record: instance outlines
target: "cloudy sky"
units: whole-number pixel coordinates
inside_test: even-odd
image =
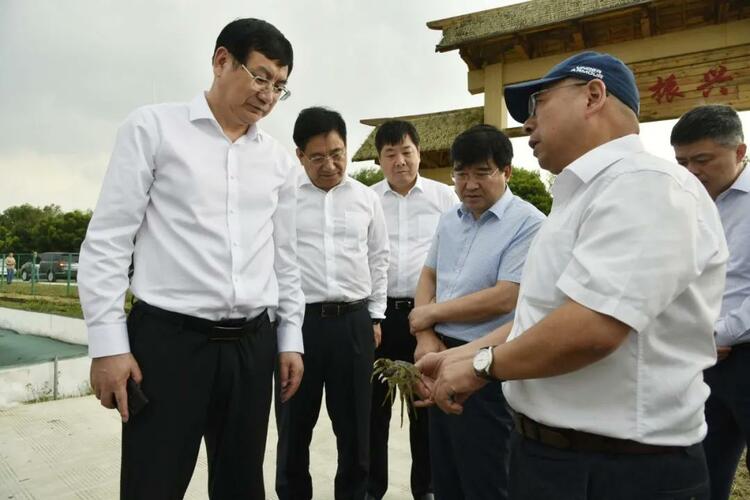
[[[325,105],[340,111],[348,123],[350,155],[362,144],[371,128],[360,124],[359,119],[433,112],[482,104],[482,96],[471,96],[466,89],[466,67],[456,52],[435,53],[441,33],[426,28],[427,21],[514,3],[500,0],[348,0],[298,0],[269,2],[223,0],[215,2],[174,0],[0,0],[0,165],[3,180],[0,195],[0,210],[22,203],[37,205],[58,204],[65,210],[94,208],[117,128],[132,109],[153,102],[186,101],[211,85],[210,59],[217,34],[225,24],[237,17],[258,17],[274,23],[293,43],[296,63],[289,84],[293,97],[278,104],[274,112],[261,123],[264,128],[292,148],[291,131],[296,114],[310,105]],[[668,137],[673,121],[644,125],[641,130],[648,149],[669,158]],[[524,138],[514,140],[515,165],[538,169]],[[750,113],[742,113],[746,129],[750,131]]]

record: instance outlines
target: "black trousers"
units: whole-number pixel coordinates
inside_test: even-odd
[[[386,403],[387,384],[375,379],[373,383],[373,393],[370,429],[370,471],[368,485],[368,493],[377,500],[385,496],[388,486],[388,451],[389,429],[392,412],[392,405]],[[412,460],[411,469],[411,489],[413,497],[417,499],[432,491],[428,434],[429,427],[428,418],[429,413],[426,408],[416,408],[416,415],[404,408],[409,417],[409,435]],[[376,359],[385,358],[414,362],[414,353],[416,346],[416,339],[410,332],[408,318],[410,310],[405,308],[397,311],[390,300],[386,314],[386,318],[382,323],[382,343],[375,352]],[[396,410],[400,418],[400,403],[396,403]]]
[[[183,498],[195,466],[201,439],[205,438],[208,462],[208,496],[213,499],[264,499],[263,464],[272,391],[272,379],[276,356],[276,336],[274,327],[265,315],[259,330],[236,341],[210,341],[205,333],[193,331],[150,311],[141,303],[136,303],[128,318],[128,328],[131,350],[143,373],[142,389],[150,402],[147,406],[122,427],[121,499],[166,500]]]
[[[313,431],[319,415],[324,387],[326,396],[326,405],[336,438],[338,455],[338,467],[334,482],[335,498],[362,500],[366,491],[369,463],[369,430],[372,368],[374,352],[373,327],[366,307],[337,317],[322,318],[319,313],[307,307],[303,327],[305,372],[297,393],[283,405],[276,398],[276,414],[279,437],[277,451],[276,490],[280,500],[306,500],[313,497],[312,482],[309,470],[310,458],[309,449]]]
[[[750,440],[750,344],[743,344],[734,347],[727,358],[704,372],[704,379],[712,391],[706,403],[705,411],[708,432],[703,444],[709,471],[712,500],[724,500],[729,498],[732,485],[743,450]],[[750,465],[746,462],[746,466],[750,471]]]
[[[512,452],[510,464],[510,499],[519,500],[709,500],[709,489],[705,458],[700,443],[679,451],[660,454],[638,455],[582,452],[557,449],[522,437],[514,429],[512,439]]]
[[[430,407],[429,436],[434,493],[437,500],[505,500],[513,497],[508,495],[508,468],[510,449],[510,434],[513,423],[504,399],[500,382],[491,382],[475,393],[466,401],[461,415],[448,415],[436,407]],[[449,348],[461,345],[466,342],[444,337],[443,341]]]

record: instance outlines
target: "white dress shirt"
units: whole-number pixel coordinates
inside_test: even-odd
[[[577,371],[555,377],[505,382],[504,392],[510,407],[544,424],[656,445],[686,446],[700,442],[705,434],[704,404],[709,392],[701,373],[717,360],[712,329],[720,309],[728,250],[716,207],[699,181],[685,169],[646,153],[637,135],[628,135],[591,150],[562,171],[553,186],[553,209],[533,242],[524,268],[514,324],[509,341],[525,333],[568,299],[627,324],[632,329],[624,341],[612,354]]]
[[[390,263],[388,271],[388,296],[398,298],[414,298],[418,280],[441,214],[458,204],[459,200],[453,188],[445,184],[418,176],[415,185],[403,196],[392,190],[386,178],[371,187],[380,197],[388,230],[390,249]]]
[[[189,103],[147,106],[134,111],[119,130],[98,203],[81,249],[78,279],[81,301],[88,329],[90,356],[97,357],[130,352],[123,303],[129,283],[127,273],[133,252],[135,269],[130,287],[134,295],[152,305],[175,312],[211,320],[256,316],[266,309],[278,322],[278,351],[303,351],[301,328],[304,304],[296,259],[295,187],[297,163],[275,139],[254,126],[233,143],[225,136],[202,94]]]
[[[750,342],[750,169],[746,166],[731,187],[717,197],[716,202],[721,218],[728,244],[730,255],[727,268],[726,286],[722,302],[721,312],[715,326],[717,346],[730,346]]]
[[[298,259],[301,271],[302,289],[307,303],[330,302],[351,302],[367,298],[370,317],[385,318],[387,277],[389,254],[388,236],[382,209],[376,194],[365,185],[346,175],[340,184],[327,191],[318,188],[312,183],[302,167],[297,166],[300,171],[297,207],[297,227]]]

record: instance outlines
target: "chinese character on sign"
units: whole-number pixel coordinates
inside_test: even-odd
[[[658,77],[657,83],[650,87],[649,90],[652,91],[651,97],[655,99],[660,105],[663,98],[667,102],[671,103],[675,97],[684,97],[684,94],[680,90],[679,85],[674,74],[670,74],[666,79],[662,79],[662,77]]]
[[[704,97],[708,97],[715,85],[732,80],[733,78],[731,75],[727,74],[727,68],[723,65],[719,65],[718,67],[709,69],[703,76],[704,83],[697,87],[697,90],[701,90]],[[727,87],[722,86],[718,88],[722,95],[727,95],[728,91]]]

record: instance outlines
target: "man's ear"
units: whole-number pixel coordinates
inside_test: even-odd
[[[747,151],[747,145],[744,143],[740,143],[737,148],[736,153],[736,163],[738,164],[745,158]]]
[[[594,79],[589,82],[586,86],[586,90],[588,94],[587,110],[590,112],[597,112],[603,107],[607,97],[606,85],[602,80]]]
[[[301,164],[303,159],[304,155],[303,151],[299,148],[296,148],[295,152],[297,157],[300,161]]]
[[[225,47],[221,46],[217,48],[212,60],[212,64],[215,77],[219,77],[224,71],[224,70],[231,59],[231,55]]]

